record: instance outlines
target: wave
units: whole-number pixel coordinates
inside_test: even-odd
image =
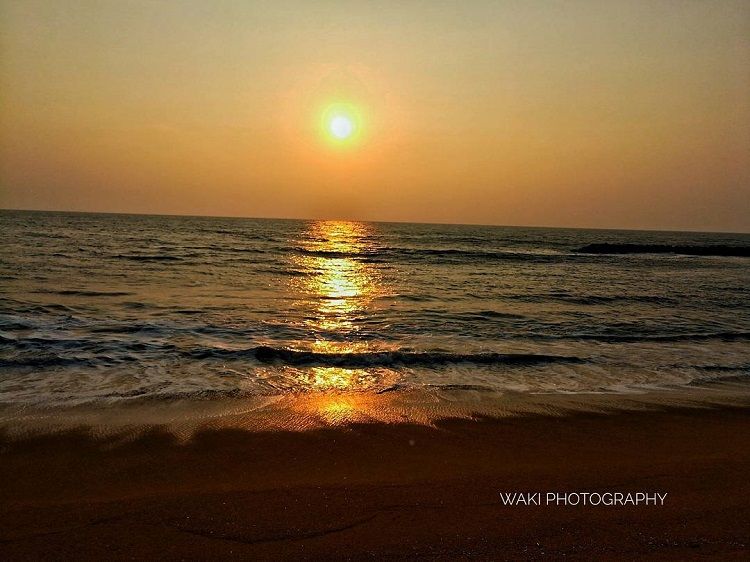
[[[750,257],[750,246],[710,245],[675,245],[620,243],[594,243],[572,250],[577,253],[596,254],[674,254],[704,256],[745,257]]]
[[[13,319],[7,320],[0,319],[0,330],[16,331],[20,331],[33,329],[35,326],[34,324],[20,320]],[[0,336],[0,344],[4,341],[11,341],[1,335]]]
[[[377,263],[407,259],[440,258],[453,261],[504,261],[546,263],[557,262],[563,259],[574,259],[584,257],[568,253],[561,253],[491,250],[480,250],[445,248],[416,248],[394,247],[384,247],[380,248],[366,248],[356,251],[346,251],[300,248],[293,248],[295,252],[305,255],[331,259],[355,259],[371,263]]]
[[[111,366],[123,363],[130,363],[139,361],[142,359],[134,355],[114,357],[110,355],[103,355],[80,357],[82,356],[65,356],[53,353],[33,354],[26,354],[10,358],[0,358],[0,368],[46,367],[64,367],[68,366],[85,367],[92,367]]]
[[[65,296],[74,296],[97,297],[122,296],[129,296],[135,294],[131,292],[121,291],[106,291],[84,290],[39,290],[35,293],[44,293],[55,294]]]
[[[128,254],[118,254],[113,257],[120,259],[125,259],[135,261],[182,261],[183,258],[177,256],[169,255],[150,255]]]
[[[638,303],[664,305],[673,305],[679,302],[676,298],[658,295],[575,295],[567,293],[557,292],[552,293],[530,294],[520,294],[501,297],[509,300],[534,303],[539,303],[553,301],[582,305],[597,305],[621,303]]]
[[[277,267],[275,268],[255,268],[254,271],[257,274],[266,274],[286,276],[297,277],[309,276],[313,274],[311,272],[297,269],[292,269]]]
[[[733,365],[720,365],[716,364],[710,365],[697,365],[692,368],[704,371],[711,372],[732,372],[741,371],[750,373],[750,362],[745,364]]]
[[[139,323],[134,324],[122,324],[100,325],[90,327],[89,331],[95,334],[134,334],[142,332],[157,332],[162,330],[161,326]]]
[[[609,343],[646,342],[654,342],[709,341],[714,340],[727,341],[739,341],[750,340],[750,332],[716,332],[714,333],[661,334],[571,334],[563,336],[553,336],[552,339],[570,339],[599,341]],[[549,336],[542,336],[542,339],[549,339]]]
[[[14,301],[18,304],[11,305],[13,313],[20,314],[20,313],[33,315],[38,314],[55,314],[59,313],[72,314],[77,312],[77,308],[57,303],[35,304],[22,301]]]
[[[526,317],[519,314],[495,311],[493,310],[482,310],[480,311],[471,311],[466,313],[462,315],[470,319],[474,317],[488,318],[509,319],[523,319]]]
[[[44,352],[54,349],[74,352],[97,353],[105,351],[110,353],[131,352],[135,353],[148,352],[170,352],[179,348],[173,343],[164,341],[152,342],[133,339],[123,341],[119,338],[111,339],[98,338],[94,339],[59,338],[41,337],[8,337],[0,334],[0,345],[11,346],[13,350],[19,350],[25,352]]]
[[[586,305],[606,304],[624,302],[633,302],[650,304],[673,305],[677,303],[677,299],[669,297],[654,295],[590,295],[577,297],[569,295],[564,297],[559,297],[560,299],[570,303]]]
[[[372,256],[378,253],[377,251],[366,251],[364,250],[360,252],[342,251],[326,250],[315,250],[303,248],[295,248],[294,251],[300,254],[306,255],[314,257],[319,257],[333,259],[337,259],[356,258]]]
[[[188,353],[194,359],[253,359],[264,364],[284,364],[294,366],[348,367],[352,368],[367,367],[418,366],[433,367],[459,363],[469,363],[481,365],[494,365],[525,366],[560,362],[569,363],[583,363],[583,359],[577,357],[536,354],[510,354],[490,352],[469,354],[442,352],[380,351],[368,352],[324,353],[266,346],[259,346],[253,348],[238,350],[219,349],[215,348],[194,350]]]

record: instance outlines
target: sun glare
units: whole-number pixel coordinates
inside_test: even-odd
[[[354,105],[346,103],[337,103],[329,105],[323,112],[321,125],[324,135],[330,142],[341,147],[348,146],[354,146],[361,135],[363,125],[361,112]]]
[[[350,137],[354,130],[354,125],[348,117],[342,115],[338,115],[333,117],[330,123],[330,131],[333,136],[339,139],[344,139]]]

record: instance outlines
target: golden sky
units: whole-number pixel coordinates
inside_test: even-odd
[[[630,228],[750,231],[750,4],[746,1],[465,1],[264,1],[0,0],[0,207],[11,208],[264,217],[337,218],[368,220]],[[346,104],[359,112],[357,138],[336,144],[321,131],[321,120],[330,104]]]

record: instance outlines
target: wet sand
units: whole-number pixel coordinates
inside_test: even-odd
[[[624,558],[647,557],[680,559],[708,556],[748,558],[750,549],[750,408],[671,408],[661,411],[600,414],[576,413],[561,417],[533,415],[500,419],[446,420],[433,425],[369,423],[305,431],[253,432],[232,428],[202,429],[185,442],[159,427],[99,438],[82,429],[18,439],[5,436],[0,447],[0,559],[248,558],[275,559],[367,558],[378,557],[449,559],[468,556],[491,559],[546,556]],[[498,493],[506,491],[667,491],[665,506],[503,506]]]

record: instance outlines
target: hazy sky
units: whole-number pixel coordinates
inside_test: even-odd
[[[0,207],[37,209],[535,225],[750,231],[750,1],[456,1],[154,1],[0,0]],[[331,102],[348,102],[362,112],[361,139],[345,148],[331,146],[319,131],[322,112]]]

